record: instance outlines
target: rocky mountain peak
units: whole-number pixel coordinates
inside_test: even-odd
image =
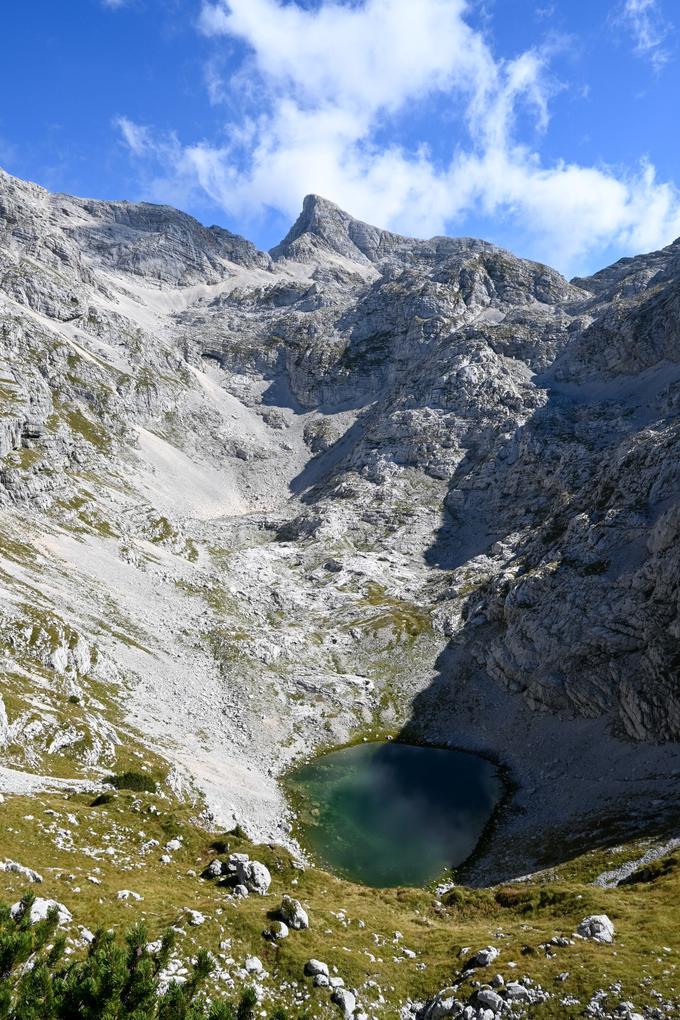
[[[270,252],[275,259],[289,258],[304,261],[324,253],[339,255],[352,261],[363,263],[376,262],[380,256],[381,242],[387,237],[400,241],[404,239],[357,220],[334,203],[316,194],[310,194],[304,199],[302,212],[282,242]]]

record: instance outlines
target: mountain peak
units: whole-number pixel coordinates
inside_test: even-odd
[[[474,238],[435,237],[428,240],[407,237],[366,223],[354,217],[332,201],[317,194],[310,194],[305,197],[300,215],[287,235],[270,253],[274,260],[289,259],[302,262],[312,261],[324,255],[336,255],[362,265],[371,265],[387,261],[399,262],[424,261],[474,251],[495,251],[494,246]]]
[[[309,194],[304,198],[302,211],[292,228],[280,244],[270,251],[274,259],[289,258],[306,261],[316,254],[324,252],[342,256],[354,262],[368,264],[378,261],[385,253],[384,248],[392,250],[395,242],[402,246],[407,240],[356,219],[333,202],[317,194]]]

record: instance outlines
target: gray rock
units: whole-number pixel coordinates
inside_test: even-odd
[[[354,993],[344,988],[337,988],[332,992],[331,1001],[339,1007],[346,1018],[351,1017],[356,1009],[357,1002]]]
[[[275,941],[280,941],[288,937],[290,932],[287,924],[281,921],[273,921],[269,928],[264,933],[266,938]]]
[[[322,974],[329,978],[330,975],[329,968],[327,964],[316,959],[311,959],[305,964],[304,971],[305,975],[310,976],[314,976]]]
[[[602,914],[600,915],[591,915],[585,918],[579,925],[576,933],[583,938],[589,939],[603,943],[612,943],[614,940],[615,932],[614,925],[607,915]]]
[[[500,955],[500,951],[492,945],[478,951],[470,960],[467,965],[469,968],[481,968],[489,966],[497,960]]]
[[[493,990],[481,988],[476,995],[476,1000],[478,1004],[489,1009],[494,1013],[499,1012],[505,1005],[503,998]]]
[[[298,931],[309,927],[309,918],[307,913],[299,901],[287,895],[283,896],[280,910],[281,918],[288,927]]]
[[[229,872],[235,876],[239,885],[245,886],[249,892],[259,895],[266,895],[271,883],[271,874],[265,865],[257,861],[251,861],[245,854],[231,854],[229,859],[228,868]]]
[[[523,985],[518,982],[509,982],[505,988],[505,992],[506,998],[510,1001],[530,1001],[531,997],[529,990]]]
[[[205,923],[206,919],[205,915],[199,911],[188,909],[185,911],[188,922],[191,926],[196,927],[203,925]]]
[[[422,1011],[422,1020],[443,1020],[443,1018],[459,1014],[463,1008],[463,1004],[456,998],[456,989],[452,988],[445,988],[439,992],[427,1003]]]
[[[3,872],[18,874],[25,878],[32,883],[39,884],[43,882],[43,877],[37,872],[30,868],[11,860],[6,860],[0,863],[0,871]]]
[[[46,919],[50,910],[56,909],[60,926],[66,925],[72,921],[72,913],[62,904],[52,899],[37,897],[31,906],[30,915],[31,924],[35,924]],[[20,901],[11,906],[10,911],[13,918],[18,919],[24,917],[24,904]]]

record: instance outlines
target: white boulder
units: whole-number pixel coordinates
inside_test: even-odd
[[[309,920],[308,915],[299,901],[287,895],[282,898],[280,912],[282,920],[291,928],[297,930],[307,929],[309,926]]]
[[[585,918],[579,925],[577,929],[576,934],[583,938],[593,940],[602,943],[610,943],[614,942],[615,930],[613,923],[605,913],[600,915],[591,915]]]
[[[304,970],[305,975],[309,976],[324,975],[329,978],[330,976],[329,968],[327,964],[312,957],[305,965]]]
[[[267,895],[271,882],[271,875],[267,867],[259,861],[251,861],[246,854],[231,854],[226,871],[236,877],[238,884],[246,886],[249,891],[258,895]]]
[[[6,860],[0,864],[0,872],[13,873],[18,874],[25,878],[32,883],[42,883],[43,879],[41,875],[32,869],[24,866],[12,860]]]
[[[64,905],[52,899],[47,899],[39,897],[33,902],[30,913],[30,920],[32,925],[46,919],[49,911],[53,908],[57,908],[59,924],[64,925],[68,924],[72,919],[72,914]],[[24,914],[24,906],[22,902],[17,902],[11,908],[11,914],[13,918],[18,919],[22,918]]]
[[[356,1008],[356,997],[352,992],[344,988],[335,989],[331,997],[331,1001],[340,1007],[345,1017],[348,1018],[352,1016]]]
[[[500,955],[500,951],[495,947],[491,946],[487,946],[477,952],[468,964],[469,967],[487,967],[496,961]]]

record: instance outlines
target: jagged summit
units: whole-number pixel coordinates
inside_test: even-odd
[[[309,257],[324,250],[358,262],[369,263],[376,261],[379,256],[382,242],[388,238],[400,241],[404,240],[354,218],[334,203],[316,194],[310,194],[304,199],[302,212],[283,241],[269,252],[274,259],[291,258],[306,261]]]
[[[304,199],[302,212],[282,242],[269,252],[275,260],[288,259],[307,261],[325,252],[334,254],[362,264],[374,264],[387,260],[430,259],[464,251],[485,250],[492,251],[499,250],[481,239],[438,237],[427,240],[406,237],[374,226],[357,219],[328,199],[311,193]]]

